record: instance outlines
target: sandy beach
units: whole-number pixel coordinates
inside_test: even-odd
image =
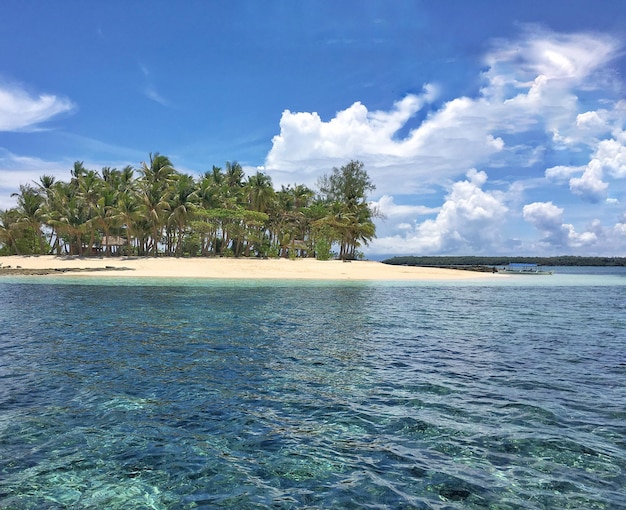
[[[340,261],[318,261],[314,259],[244,259],[222,258],[155,258],[123,257],[107,258],[103,257],[35,256],[0,256],[0,274],[18,274],[14,269],[37,270],[41,274],[53,275],[61,278],[70,276],[75,277],[101,276],[126,278],[143,277],[235,279],[291,279],[314,280],[460,280],[494,277],[490,274],[448,269],[399,266],[394,266],[372,261],[354,261],[349,263]]]

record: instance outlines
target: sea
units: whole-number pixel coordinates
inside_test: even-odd
[[[507,509],[626,509],[626,268],[556,268],[553,276],[511,276],[462,281],[383,282],[141,279],[58,277],[0,277],[0,508],[5,509]]]

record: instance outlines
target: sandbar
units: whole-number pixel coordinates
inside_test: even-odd
[[[0,274],[20,274],[16,269],[29,270],[41,275],[51,275],[61,278],[69,276],[80,277],[100,276],[126,278],[132,277],[157,278],[263,279],[324,280],[357,280],[371,281],[382,280],[386,281],[403,280],[463,280],[498,276],[485,273],[443,268],[399,266],[390,265],[375,261],[359,261],[345,262],[336,260],[324,261],[309,259],[210,258],[140,257],[87,257],[47,255],[43,256],[8,256],[0,257]]]

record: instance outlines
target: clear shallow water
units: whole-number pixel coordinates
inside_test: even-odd
[[[184,286],[131,281],[113,287],[104,278],[86,286],[84,280],[0,279],[0,508],[176,508],[395,508],[443,509],[626,508],[626,292],[622,276],[593,274],[499,280],[495,283],[348,284],[332,283],[195,282]]]

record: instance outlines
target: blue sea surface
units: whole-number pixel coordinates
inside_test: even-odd
[[[0,279],[0,509],[262,509],[267,508],[482,509],[625,509],[626,501],[626,272],[589,269],[557,272],[554,276],[490,278],[461,282],[336,282],[169,280],[37,277]]]

